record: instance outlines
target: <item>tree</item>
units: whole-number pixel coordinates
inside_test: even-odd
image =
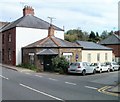
[[[94,32],[92,30],[89,37],[91,39],[95,39],[96,37]]]
[[[96,33],[96,37],[99,37],[99,33],[97,31]]]
[[[106,30],[102,32],[101,37],[103,39],[107,38],[108,34],[107,30]]]
[[[68,30],[65,34],[65,40],[73,42],[77,40],[85,41],[88,40],[88,33],[86,32],[82,32],[82,30],[78,29],[74,29],[72,30]]]

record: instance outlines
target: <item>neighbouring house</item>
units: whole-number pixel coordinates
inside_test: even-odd
[[[51,25],[49,28],[48,32],[48,36],[43,39],[42,39],[38,41],[28,45],[22,48],[22,59],[23,57],[22,62],[25,64],[32,64],[36,66],[40,71],[48,71],[52,70],[52,63],[51,59],[56,56],[65,56],[68,61],[71,62],[81,61],[81,46],[75,43],[72,43],[59,38],[54,36],[54,27]]]
[[[81,57],[82,60],[80,61],[82,61],[85,62],[83,61],[88,62],[94,63],[101,62],[99,63],[107,62],[111,62],[112,60],[112,49],[101,45],[93,42],[81,41],[76,41],[76,43],[80,45],[82,48],[81,54],[82,58]]]
[[[114,58],[113,56],[113,61],[120,62],[120,31],[119,31],[115,32],[115,33],[111,35],[107,38],[100,42],[98,43],[102,45],[103,45],[107,47],[109,47],[113,49],[113,54]]]
[[[16,65],[21,64],[22,60],[21,56],[22,56],[21,48],[27,45],[36,41],[44,38],[47,37],[48,33],[48,29],[50,25],[51,24],[35,16],[34,15],[34,10],[33,8],[29,6],[25,6],[23,10],[23,16],[20,18],[12,22],[1,28],[2,37],[2,63],[12,65]],[[55,37],[57,37],[63,39],[64,39],[64,30],[58,27],[53,25],[55,29]]]
[[[5,25],[9,23],[7,22],[1,22],[0,20],[0,63],[2,63],[2,35],[1,28],[5,26]]]

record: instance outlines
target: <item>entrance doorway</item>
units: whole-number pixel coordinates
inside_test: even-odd
[[[44,71],[53,71],[52,64],[52,58],[56,57],[54,56],[56,55],[52,56],[54,55],[46,55],[43,57],[44,65]]]

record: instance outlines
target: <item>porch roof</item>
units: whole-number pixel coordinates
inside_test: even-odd
[[[51,49],[43,49],[43,50],[36,53],[38,55],[57,55],[59,54]]]

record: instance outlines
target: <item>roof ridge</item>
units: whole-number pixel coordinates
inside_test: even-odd
[[[27,16],[23,16],[14,21],[9,24],[7,24],[9,25],[5,27],[1,30],[4,31],[5,31],[14,27],[26,27],[31,28],[44,29],[48,29],[49,25],[50,24],[46,21],[42,19],[32,15],[25,15]],[[54,25],[53,25],[55,28],[55,30],[61,31],[65,31],[64,30]],[[32,24],[28,24],[28,22],[30,23]],[[27,17],[29,18],[26,18]]]
[[[41,45],[46,42],[49,38],[50,37],[46,37],[46,39],[45,37],[41,43],[38,44],[42,44]]]
[[[38,16],[31,15],[38,19],[49,24],[50,24],[50,23],[42,19],[37,17]],[[53,24],[51,25],[55,27],[55,28],[59,28],[59,29],[64,31],[64,30],[58,27]]]
[[[55,39],[53,39],[50,35],[50,39],[58,46],[61,46],[59,42],[55,41]]]
[[[120,40],[119,35],[113,34],[114,36]]]
[[[8,24],[6,24],[7,25],[2,28],[2,31],[4,31],[14,27],[11,27],[9,28],[9,26],[13,25],[15,23],[18,22],[17,24],[15,24],[15,27],[18,23],[21,22],[22,18],[25,18],[23,16],[19,18],[14,21],[10,22]],[[7,28],[8,27],[8,28]]]

